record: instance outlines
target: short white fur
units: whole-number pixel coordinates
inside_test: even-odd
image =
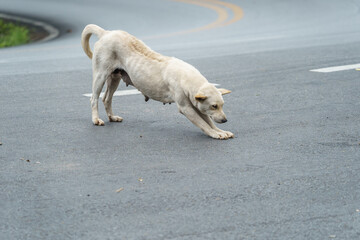
[[[105,81],[107,86],[104,95],[103,100],[109,121],[121,122],[123,118],[113,114],[112,107],[112,97],[118,86],[121,79],[127,84],[133,85],[136,88],[144,95],[146,100],[151,99],[165,103],[176,103],[180,113],[184,115],[195,125],[201,129],[204,133],[213,138],[218,139],[224,139],[233,138],[234,134],[230,132],[222,130],[216,127],[213,121],[219,123],[223,123],[227,121],[223,108],[224,101],[222,95],[232,92],[225,89],[219,89],[209,83],[203,75],[193,66],[177,58],[164,56],[153,51],[141,41],[128,33],[123,31],[107,31],[94,24],[89,24],[84,29],[82,33],[82,46],[85,52],[92,60],[93,78],[91,102],[92,114],[92,120],[95,125],[104,125],[104,121],[99,118],[98,107],[98,100]],[[97,35],[99,39],[94,46],[94,52],[90,51],[89,40],[92,34]]]

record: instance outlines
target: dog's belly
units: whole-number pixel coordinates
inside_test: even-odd
[[[137,88],[144,96],[154,100],[159,101],[165,103],[170,103],[174,102],[172,91],[170,90],[168,80],[163,78],[162,73],[162,69],[166,66],[160,63],[153,64],[155,63],[149,64],[146,60],[139,58],[142,60],[136,59],[139,61],[128,62],[126,70],[127,73],[133,86]]]
[[[165,103],[170,103],[174,102],[172,95],[169,89],[165,84],[161,84],[147,81],[141,82],[143,84],[139,84],[139,81],[133,80],[134,85],[144,96],[154,100],[159,101]]]

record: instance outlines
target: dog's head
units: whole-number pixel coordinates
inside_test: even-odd
[[[207,115],[212,118],[215,122],[219,123],[223,123],[227,122],[226,116],[223,111],[224,99],[223,101],[222,95],[226,94],[231,93],[231,91],[226,89],[217,89],[214,85],[210,84],[204,84],[199,90],[197,94],[195,96],[195,105],[200,112]]]

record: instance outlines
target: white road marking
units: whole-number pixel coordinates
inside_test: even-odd
[[[126,90],[116,91],[113,96],[121,96],[132,95],[141,94],[141,92],[136,89],[132,89],[130,90]],[[87,94],[83,94],[83,96],[87,97],[91,97],[92,95],[92,93],[85,93]],[[103,97],[104,93],[103,91],[100,95],[101,99]],[[219,86],[220,84],[213,83],[214,86]]]
[[[48,24],[43,22],[26,18],[22,17],[14,16],[6,14],[0,13],[0,18],[13,20],[28,23],[42,28],[50,34],[46,37],[40,40],[41,41],[47,41],[56,37],[59,35],[59,30]]]
[[[130,89],[132,90],[128,90],[116,91],[113,96],[121,96],[130,95],[141,94],[141,92],[136,89]],[[90,97],[93,95],[90,93],[86,93],[88,94],[83,94],[83,96]],[[103,91],[100,95],[101,99],[103,97],[104,93]]]
[[[335,72],[339,71],[350,70],[360,68],[360,64],[353,64],[351,65],[337,66],[331,67],[317,69],[311,70],[309,71],[313,72],[319,72],[324,73]]]

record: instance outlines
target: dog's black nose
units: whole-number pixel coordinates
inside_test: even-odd
[[[226,123],[227,121],[227,119],[222,119],[221,121],[222,123]]]

